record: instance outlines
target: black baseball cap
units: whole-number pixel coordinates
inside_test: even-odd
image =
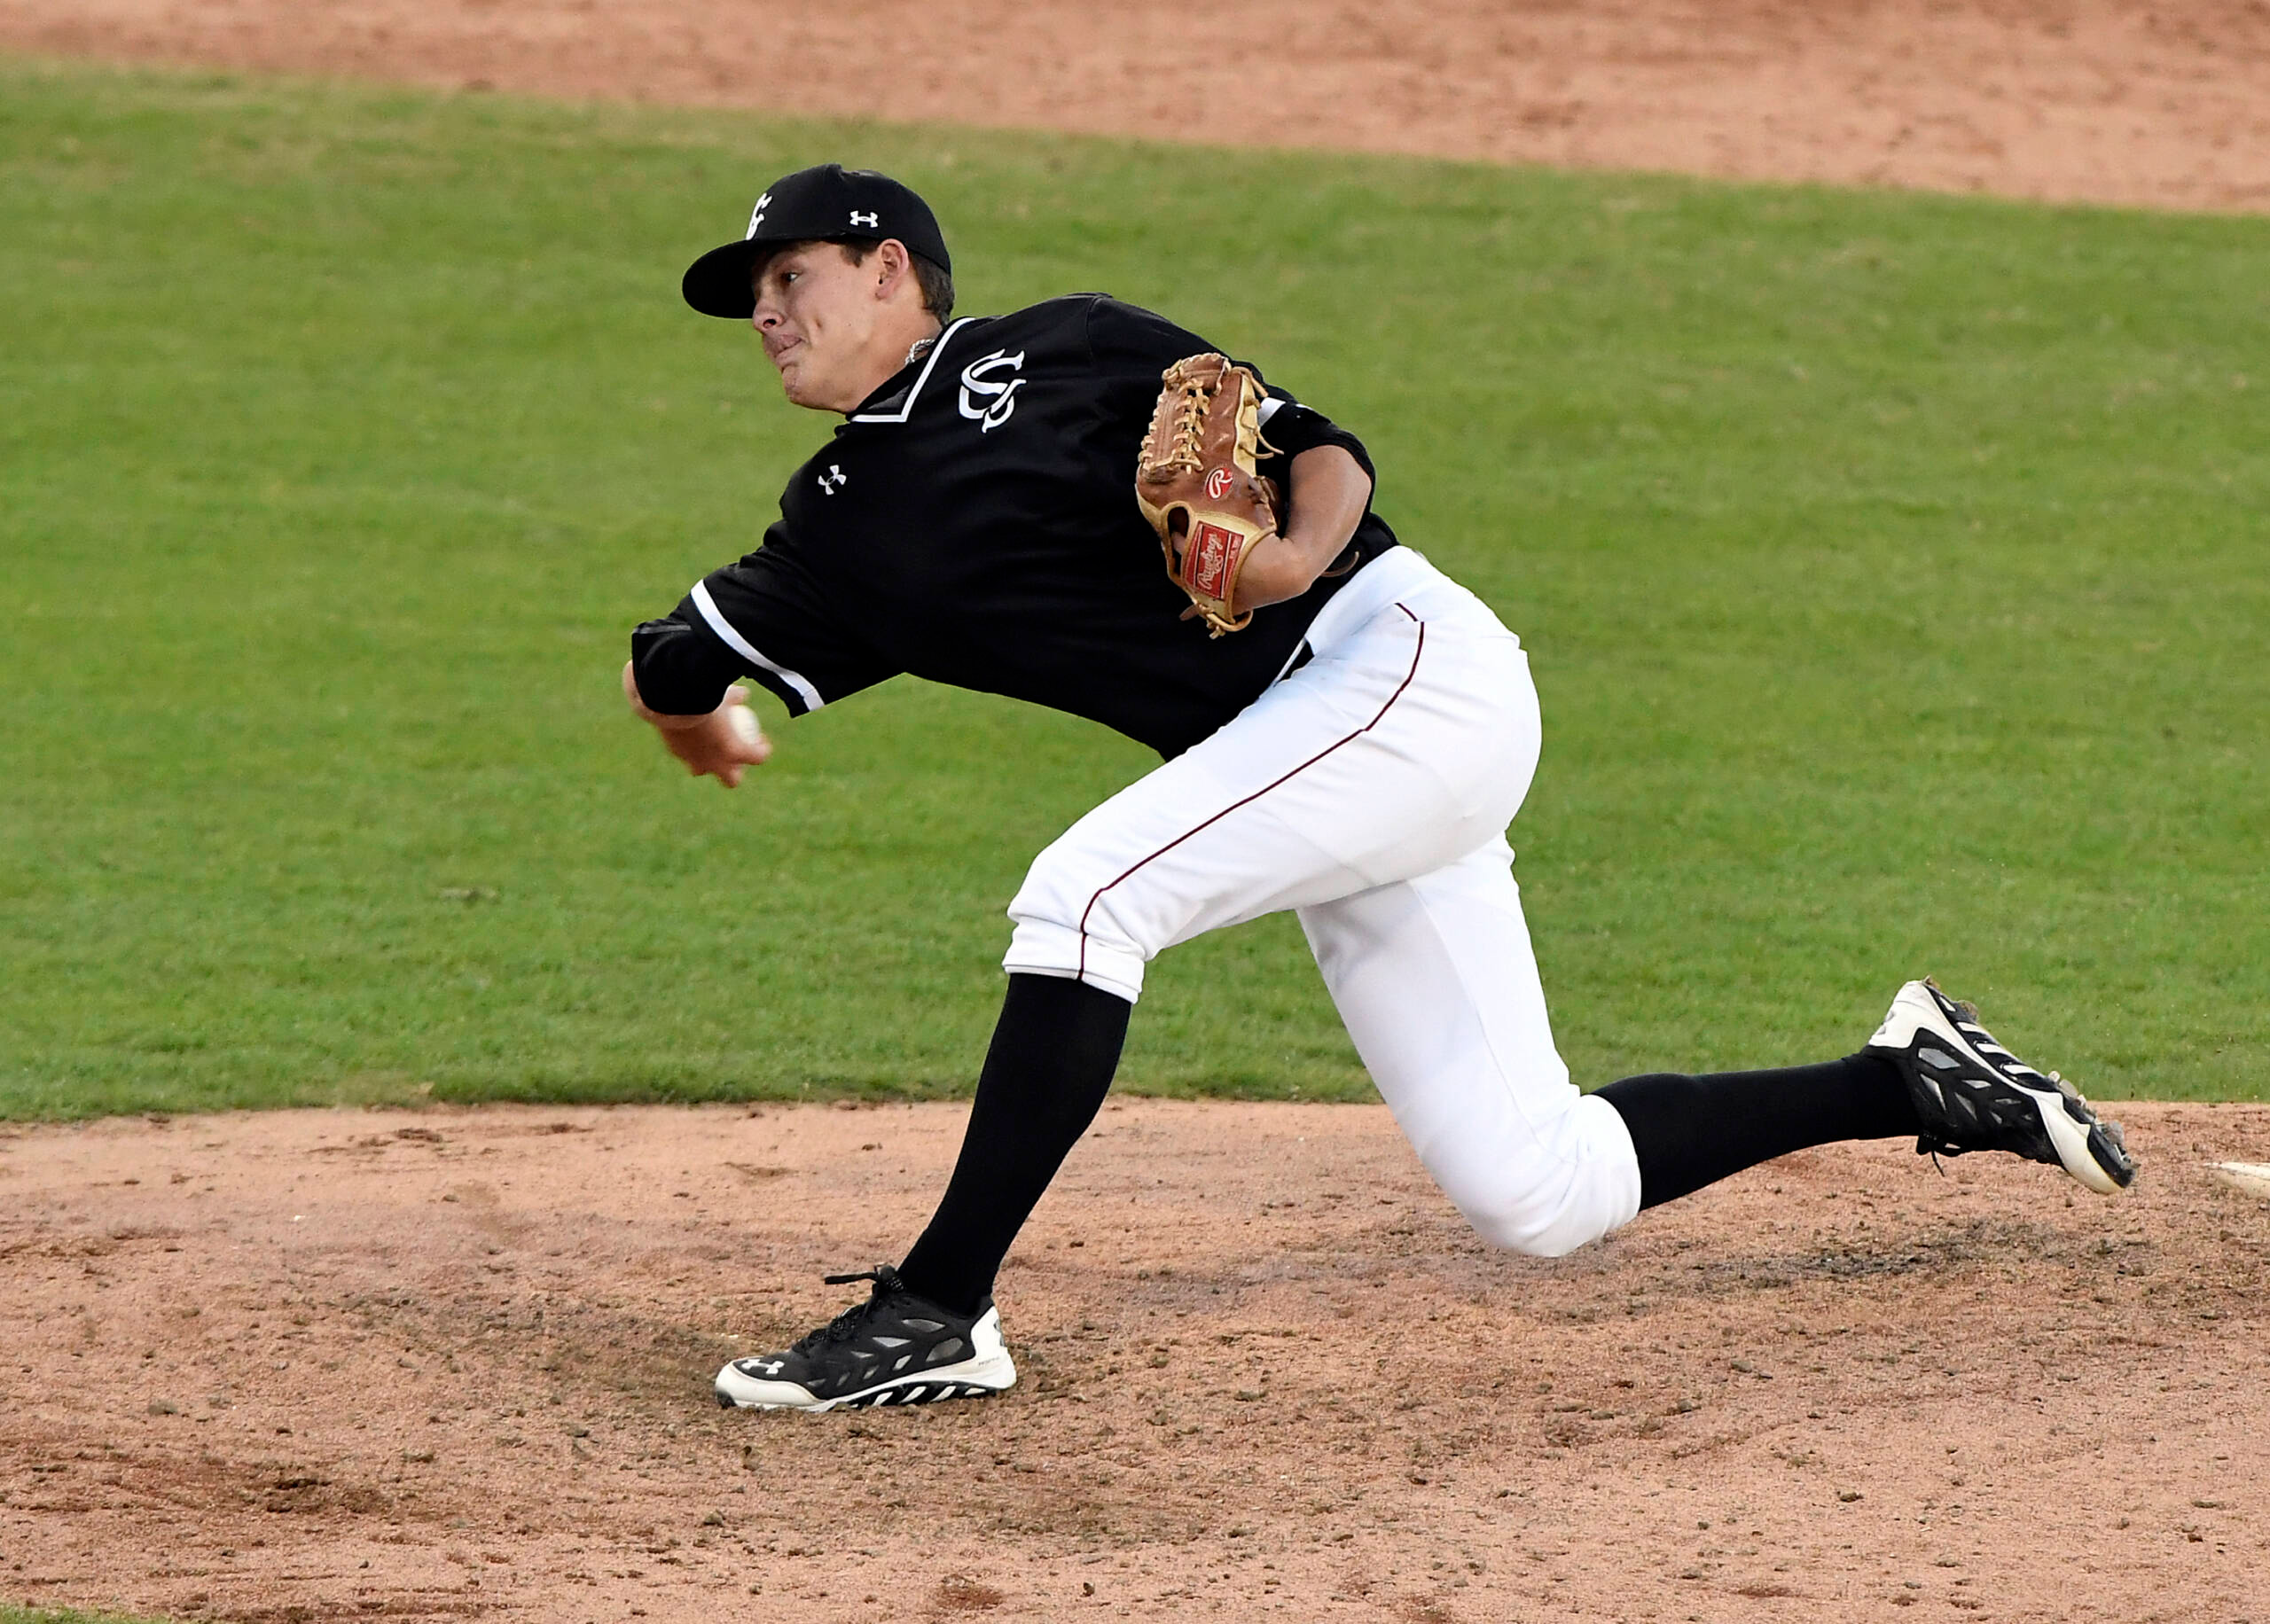
[[[697,311],[715,316],[747,321],[755,308],[750,272],[759,254],[785,243],[815,240],[899,240],[912,253],[951,274],[951,262],[941,230],[928,205],[909,187],[877,172],[829,164],[796,171],[773,183],[756,200],[743,239],[716,247],[697,259],[684,274],[681,289],[685,301]]]

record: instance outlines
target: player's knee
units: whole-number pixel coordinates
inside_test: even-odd
[[[1148,889],[1110,864],[1101,865],[1065,838],[1037,856],[1010,908],[1010,917],[1021,925],[1029,921],[1139,954],[1147,960],[1165,946],[1166,915]]]
[[[1139,996],[1146,964],[1155,950],[1131,931],[1109,894],[1110,875],[1100,876],[1061,841],[1037,857],[1008,910],[1015,930],[1003,966],[1010,972],[1072,976],[1133,1001]]]
[[[1600,1238],[1588,1230],[1563,1228],[1554,1228],[1541,1231],[1515,1230],[1484,1237],[1499,1249],[1542,1259],[1553,1259],[1567,1255]]]
[[[1486,1189],[1453,1192],[1453,1198],[1479,1237],[1496,1249],[1538,1258],[1560,1258],[1601,1238],[1631,1218],[1624,1195],[1594,1166],[1562,1164],[1533,1170],[1535,1176],[1520,1176],[1520,1169],[1505,1169]]]
[[[1498,1249],[1540,1258],[1562,1257],[1613,1231],[1637,1215],[1640,1197],[1639,1171],[1627,1131],[1611,1105],[1595,1096],[1579,1097],[1563,1083],[1559,1111],[1538,1109],[1502,1121],[1503,1135],[1482,1131],[1448,1132],[1432,1137],[1421,1159],[1481,1238]]]
[[[1563,1257],[1606,1233],[1598,1224],[1563,1212],[1545,1216],[1541,1222],[1536,1214],[1468,1214],[1478,1235],[1493,1248],[1528,1256],[1547,1259]]]
[[[1009,916],[1021,925],[1028,921],[1068,929],[1078,929],[1085,900],[1082,887],[1091,895],[1096,887],[1079,870],[1080,866],[1060,852],[1061,842],[1044,850],[1035,858],[1009,907]]]

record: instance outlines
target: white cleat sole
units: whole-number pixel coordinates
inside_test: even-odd
[[[764,1409],[787,1409],[820,1414],[833,1409],[917,1405],[957,1399],[993,1396],[1014,1385],[1015,1370],[1005,1354],[999,1361],[971,1361],[938,1368],[920,1377],[899,1378],[823,1401],[794,1384],[752,1380],[729,1363],[719,1374],[713,1390],[722,1408]]]

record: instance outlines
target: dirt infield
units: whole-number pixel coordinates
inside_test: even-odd
[[[1874,183],[2211,209],[2270,207],[2270,4],[2264,0],[1374,0],[1366,5],[1194,0],[876,0],[827,7],[754,0],[0,0],[0,47],[774,110],[1302,146],[1350,147],[1543,163]]]
[[[1003,1399],[933,1410],[811,1417],[718,1412],[707,1381],[723,1358],[789,1338],[847,1299],[816,1277],[895,1253],[924,1217],[959,1134],[957,1106],[296,1113],[0,1130],[0,1596],[229,1619],[852,1620],[894,1617],[1805,1620],[1875,1618],[2269,1620],[2270,1206],[2209,1183],[2203,1158],[2270,1160],[2270,1108],[2133,1106],[2125,1113],[2148,1171],[2129,1197],[2100,1202],[2047,1170],[1980,1157],[1933,1167],[1890,1144],[1810,1152],[1752,1172],[1554,1263],[1485,1253],[1444,1205],[1379,1108],[1125,1102],[1107,1108],[1009,1267],[1001,1298],[1025,1379]]]

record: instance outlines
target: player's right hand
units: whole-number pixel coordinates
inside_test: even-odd
[[[624,693],[637,714],[655,728],[666,748],[694,776],[714,776],[724,788],[737,788],[748,767],[764,763],[771,754],[771,746],[748,703],[749,691],[740,683],[729,687],[719,707],[704,716],[664,715],[646,708],[638,693],[632,668],[626,663],[623,674]]]
[[[691,775],[715,777],[724,788],[737,788],[748,767],[764,763],[772,749],[748,704],[748,689],[737,685],[729,689],[721,707],[690,727],[661,730],[661,739],[672,754],[685,764]]]

